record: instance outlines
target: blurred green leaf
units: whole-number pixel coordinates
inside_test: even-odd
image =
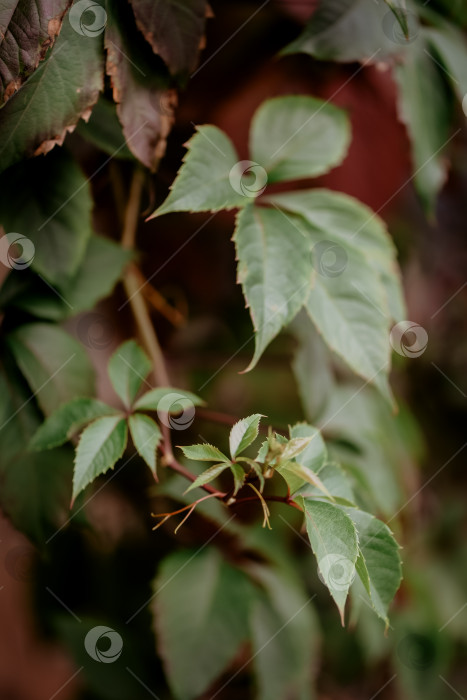
[[[156,449],[162,438],[161,432],[157,423],[147,416],[135,413],[129,417],[128,422],[133,443],[139,454],[149,467],[156,477]]]
[[[136,396],[152,367],[151,362],[146,354],[135,340],[129,340],[119,346],[110,359],[108,365],[108,372],[113,388],[124,404],[128,408],[131,406]]]

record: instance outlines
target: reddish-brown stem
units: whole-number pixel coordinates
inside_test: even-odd
[[[292,500],[286,496],[278,496],[271,495],[267,496],[262,496],[266,502],[278,502],[283,503],[290,506],[302,511],[299,505]],[[259,499],[254,496],[249,496],[241,499],[237,499],[233,505],[241,504],[247,502],[257,501]]]
[[[167,466],[187,479],[193,483],[197,477],[181,464],[173,457],[167,462]],[[223,499],[226,495],[226,493],[221,492],[208,484],[204,484],[206,485],[200,487],[205,491],[210,494],[216,494],[218,498]]]

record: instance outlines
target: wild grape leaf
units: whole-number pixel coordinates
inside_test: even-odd
[[[398,20],[382,0],[374,2],[366,0],[321,0],[302,34],[282,51],[287,54],[300,52],[307,53],[321,60],[346,62],[363,61],[381,61],[395,53],[399,53],[403,45],[399,34],[403,36]],[[394,32],[394,26],[398,26],[398,32]]]
[[[136,413],[129,417],[129,423],[130,432],[134,445],[139,454],[149,467],[156,477],[156,450],[158,445],[162,438],[161,432],[156,422],[147,416]]]
[[[4,135],[0,145],[0,172],[23,158],[47,152],[57,144],[62,144],[67,132],[73,131],[80,117],[87,118],[103,86],[103,56],[101,38],[82,35],[73,28],[67,15],[64,20],[62,28],[52,50],[21,88],[12,96],[0,111],[0,130]]]
[[[21,86],[24,81],[36,68],[54,42],[61,28],[63,17],[72,0],[39,0],[32,2],[28,0],[14,0],[6,5],[0,16],[0,107]]]
[[[349,589],[355,576],[355,566],[358,554],[358,541],[356,528],[351,518],[336,505],[326,502],[298,497],[296,500],[304,507],[307,531],[313,551],[318,562],[318,568],[339,610],[342,623],[344,625],[344,609]]]
[[[130,9],[126,3],[114,1],[107,3],[108,19],[105,34],[105,47],[107,52],[106,71],[110,78],[113,90],[113,97],[117,105],[117,112],[128,147],[133,154],[150,170],[155,170],[159,161],[165,153],[166,139],[172,127],[175,99],[175,93],[169,87],[169,81],[164,68],[154,55],[146,42],[142,41]]]
[[[378,274],[386,291],[387,302],[392,318],[397,322],[406,318],[406,311],[403,297],[400,272],[396,260],[396,249],[383,220],[369,208],[354,198],[345,194],[325,189],[318,188],[311,190],[306,190],[268,196],[265,200],[284,210],[301,216],[306,221],[308,234],[315,245],[335,244],[336,268],[345,266],[348,251],[356,250],[365,257],[368,267]],[[323,261],[324,272],[327,261]]]
[[[3,357],[0,369],[0,438],[2,447],[0,451],[0,502],[2,510],[15,527],[40,547],[44,546],[46,541],[61,525],[70,501],[73,450],[67,447],[53,450],[43,454],[28,451],[28,442],[41,423],[42,417],[40,411],[31,399],[31,393],[11,359]]]
[[[109,295],[120,278],[126,265],[132,257],[132,252],[123,249],[120,245],[100,236],[92,235],[88,242],[82,262],[75,275],[60,287],[60,295],[28,268],[9,274],[0,290],[0,307],[21,309],[37,317],[49,320],[59,321],[83,311],[92,309],[99,300]]]
[[[188,391],[176,388],[168,387],[158,387],[147,392],[140,397],[136,402],[134,406],[135,410],[140,410],[159,411],[170,414],[176,414],[184,410],[189,406],[196,406],[203,405],[204,401],[194,394]]]
[[[153,50],[161,56],[173,74],[185,74],[193,70],[196,66],[199,52],[204,35],[207,9],[206,0],[130,0],[134,11],[138,27],[152,46]]]
[[[44,158],[26,161],[11,168],[0,176],[0,223],[6,232],[17,232],[32,240],[35,250],[31,267],[52,284],[62,287],[74,276],[83,260],[91,234],[91,215],[92,203],[90,188],[84,175],[73,158],[61,149],[49,154]]]
[[[258,435],[260,421],[263,416],[260,414],[254,414],[237,422],[231,429],[229,439],[230,453],[233,460],[240,454],[255,440]]]
[[[150,218],[172,212],[181,211],[215,211],[244,206],[250,199],[246,190],[244,194],[235,190],[231,183],[231,174],[239,159],[232,143],[226,134],[213,125],[197,126],[197,133],[185,144],[188,150],[183,160],[183,164],[170,190],[169,196]],[[241,186],[241,177],[238,182]]]
[[[189,459],[203,461],[221,461],[230,462],[229,458],[226,456],[216,447],[207,443],[188,446],[180,446],[185,456]]]
[[[121,415],[100,417],[87,427],[81,434],[75,457],[75,465],[73,479],[73,500],[89,484],[98,476],[113,468],[115,464],[122,456],[127,442],[127,422]]]
[[[48,416],[65,402],[80,396],[93,395],[95,391],[94,380],[94,370],[81,344],[60,328],[52,324],[38,323],[24,324],[7,335],[7,342],[21,371],[27,380],[43,412]]]
[[[404,60],[396,65],[394,74],[398,85],[398,106],[400,118],[406,126],[411,142],[415,186],[428,213],[433,214],[437,195],[447,178],[447,165],[444,152],[444,148],[449,140],[450,127],[452,116],[452,107],[445,78],[440,68],[430,55],[430,44],[421,36],[406,52]]]
[[[129,340],[122,344],[115,352],[110,359],[108,365],[108,372],[113,388],[128,409],[131,406],[139,390],[151,369],[151,362],[146,354],[134,340]]]
[[[265,169],[270,183],[287,180],[293,180],[321,175],[340,163],[346,155],[350,140],[350,122],[345,112],[329,103],[307,96],[282,96],[265,101],[256,112],[253,118],[250,135],[250,151],[252,160]]]
[[[255,366],[267,345],[294,317],[307,299],[311,286],[312,272],[310,246],[305,235],[285,216],[276,210],[249,205],[238,214],[234,239],[236,247],[238,263],[237,278],[242,287],[255,329],[255,352],[247,371]]]
[[[402,578],[400,554],[400,548],[388,527],[382,522],[370,514],[356,509],[344,509],[357,528],[360,549],[365,565],[369,580],[370,598],[377,614],[388,624],[388,609],[399,587]],[[364,575],[361,581],[365,584]]]
[[[62,405],[48,417],[31,439],[29,447],[36,450],[47,450],[61,445],[67,441],[85,425],[98,417],[115,414],[115,409],[96,399],[92,398],[76,398]]]
[[[212,548],[206,548],[200,551],[183,550],[173,553],[164,559],[154,585],[154,599],[151,605],[159,653],[162,659],[172,692],[178,700],[193,700],[200,698],[233,660],[242,645],[248,638],[248,620],[250,604],[253,598],[254,590],[246,575],[237,568],[224,561],[220,552]]]

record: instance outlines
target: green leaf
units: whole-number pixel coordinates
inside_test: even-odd
[[[36,68],[45,55],[48,49],[54,42],[60,30],[64,15],[70,0],[59,0],[52,3],[39,3],[32,6],[28,6],[18,0],[14,0],[2,8],[2,14],[0,18],[0,106],[2,106]]]
[[[312,470],[294,461],[290,461],[280,465],[277,469],[277,472],[283,476],[288,485],[289,490],[292,495],[299,491],[301,492],[304,483],[310,484],[317,488],[321,496],[325,496],[333,500],[333,497],[321,480]]]
[[[267,196],[266,201],[288,212],[300,215],[305,221],[305,229],[314,246],[325,241],[338,245],[334,250],[336,258],[336,268],[345,267],[347,256],[354,251],[364,256],[367,268],[378,275],[386,291],[387,304],[393,319],[398,322],[406,318],[406,311],[403,296],[400,273],[396,261],[397,251],[383,220],[369,208],[354,198],[342,193],[319,188]],[[326,260],[322,259],[322,272],[326,271]]]
[[[282,328],[292,320],[306,300],[310,290],[312,274],[310,246],[304,234],[285,216],[280,212],[270,209],[255,207],[250,205],[238,214],[234,236],[238,262],[237,276],[249,308],[255,331],[255,352],[247,371],[255,366],[266,347]]]
[[[377,614],[388,624],[388,609],[400,585],[402,577],[399,547],[387,525],[368,513],[353,509],[345,509],[348,515],[356,525],[359,541],[360,550],[364,560],[369,579],[370,597]],[[361,577],[365,586],[365,576]]]
[[[23,158],[47,152],[57,144],[62,143],[68,131],[72,131],[80,117],[87,114],[97,100],[99,92],[103,86],[103,55],[101,38],[83,36],[72,27],[69,13],[64,19],[62,28],[53,48],[28,80],[8,101],[0,111],[0,130],[4,135],[0,147],[0,172]]]
[[[266,170],[269,183],[317,176],[323,174],[342,162],[347,152],[350,140],[350,123],[345,112],[329,103],[307,96],[287,96],[274,98],[263,103],[254,115],[251,128],[250,141],[251,158]]]
[[[173,695],[179,700],[194,700],[201,697],[235,658],[241,645],[248,637],[248,615],[253,593],[252,585],[240,570],[225,562],[219,552],[211,547],[203,550],[185,550],[173,553],[164,559],[154,586],[154,601],[151,605],[155,620],[155,630],[158,647]]]
[[[322,484],[330,495],[340,504],[353,505],[355,498],[349,478],[344,470],[337,463],[328,463],[319,471],[319,478]],[[323,489],[309,483],[300,488],[297,495],[301,495],[305,497],[322,497]]]
[[[397,1],[395,2],[391,0],[384,0],[392,12],[398,23],[403,33],[404,37],[408,40],[410,39],[410,30],[407,11],[405,6],[405,0]]]
[[[31,449],[40,450],[48,450],[54,447],[61,445],[67,441],[83,427],[96,418],[103,416],[107,416],[116,414],[115,409],[93,398],[76,398],[62,405],[51,415],[45,421],[34,435],[29,445]]]
[[[207,10],[206,0],[164,0],[164,2],[154,2],[154,0],[130,0],[136,17],[137,25],[153,48],[154,52],[160,54],[172,73],[185,75],[195,69],[204,34]]]
[[[45,546],[47,539],[51,537],[63,523],[63,515],[69,504],[71,492],[71,485],[73,450],[68,447],[53,450],[44,454],[29,452],[27,448],[30,438],[41,424],[42,416],[31,396],[27,386],[13,362],[11,358],[2,357],[0,368],[0,433],[1,439],[0,462],[0,504],[2,511],[11,521],[17,530],[24,533],[29,539],[40,547]]]
[[[229,458],[225,455],[216,447],[207,443],[206,443],[189,446],[181,446],[180,448],[188,459],[203,461],[221,461],[230,462]]]
[[[339,610],[342,623],[344,625],[344,609],[349,589],[355,575],[355,567],[358,554],[358,545],[357,532],[353,521],[338,506],[325,502],[299,498],[305,512],[306,526],[312,549],[318,562],[318,568]]]
[[[310,438],[309,442],[300,456],[300,464],[318,473],[327,460],[327,449],[319,429],[305,423],[299,423],[290,428],[290,437],[294,439],[299,438]]]
[[[257,461],[244,457],[239,457],[238,460],[247,464],[253,471],[258,479],[260,486],[260,493],[262,493],[264,489],[265,484],[265,480],[263,474],[261,466]]]
[[[365,0],[322,0],[313,15],[301,36],[282,52],[287,54],[301,52],[307,53],[321,60],[346,62],[363,61],[381,61],[395,53],[400,53],[404,43],[393,33],[394,26],[398,21],[384,3]]]
[[[27,380],[41,408],[46,415],[50,414],[62,404],[76,397],[94,395],[94,370],[82,346],[62,329],[52,324],[32,323],[21,326],[7,335],[7,342],[19,367]]]
[[[446,22],[439,28],[424,28],[424,35],[427,39],[429,43],[428,51],[433,60],[439,59],[443,65],[448,78],[452,87],[461,103],[464,99],[467,92],[467,45],[465,34],[451,24]]]
[[[127,421],[119,415],[99,418],[92,423],[82,432],[75,455],[75,466],[73,480],[73,500],[89,484],[98,476],[113,468],[115,464],[122,456],[127,442]]]
[[[134,406],[135,410],[150,410],[159,411],[169,414],[176,414],[186,409],[188,405],[197,406],[203,405],[204,401],[194,394],[185,390],[169,387],[160,387],[151,390],[141,396],[136,402]]]
[[[433,214],[437,195],[447,178],[447,166],[444,149],[449,139],[452,109],[445,78],[430,54],[430,45],[421,38],[407,50],[405,61],[395,66],[395,76],[398,86],[398,106],[400,118],[406,126],[411,142],[415,186],[428,213]]]
[[[156,478],[156,450],[158,445],[162,438],[161,432],[156,422],[147,416],[135,413],[129,417],[128,422],[132,439],[136,450],[149,467]]]
[[[233,461],[240,454],[257,438],[259,430],[259,424],[263,414],[254,414],[237,422],[231,429],[229,439],[230,453]]]
[[[88,243],[82,263],[74,276],[62,285],[60,295],[46,283],[29,270],[22,270],[8,276],[0,291],[0,306],[10,306],[24,310],[40,318],[58,321],[86,310],[92,309],[99,300],[109,295],[132,256],[131,251],[124,250],[117,244],[100,236],[92,235]]]
[[[162,63],[153,53],[149,45],[141,39],[141,35],[136,26],[135,19],[128,4],[113,0],[108,0],[106,7],[108,18],[105,32],[106,68],[113,90],[113,97],[117,105],[117,112],[129,150],[148,168],[154,172],[165,151],[166,140],[173,123],[173,110],[176,99],[174,92],[168,89],[169,77]]]
[[[61,287],[75,274],[83,260],[91,233],[91,216],[92,202],[88,182],[73,158],[64,150],[57,150],[43,158],[22,162],[0,176],[0,223],[7,232],[17,232],[29,238],[34,243],[34,256],[31,264],[32,268],[52,284]],[[24,206],[26,200],[29,206]]]
[[[246,476],[244,469],[238,464],[234,463],[230,463],[229,466],[234,478],[234,497],[244,484]]]
[[[306,308],[311,319],[327,344],[352,370],[366,381],[375,385],[386,399],[392,404],[393,400],[388,381],[388,376],[390,367],[389,320],[387,315],[383,288],[371,270],[367,268],[363,254],[349,250],[346,266],[342,273],[335,276],[316,273],[315,284],[308,298]]]
[[[281,462],[295,459],[299,454],[303,453],[306,448],[311,444],[312,437],[308,436],[302,437],[295,437],[290,439],[285,445],[280,460]]]
[[[122,344],[115,352],[109,360],[108,369],[108,373],[114,389],[127,408],[131,406],[143,382],[151,369],[151,363],[145,352],[141,348],[134,340],[129,340]]]
[[[296,574],[292,563],[287,566],[282,565],[273,567],[257,566],[253,570],[254,578],[259,580],[262,590],[252,607],[250,622],[251,627],[252,663],[258,689],[257,700],[284,700],[284,698],[300,698],[300,700],[311,700],[315,697],[313,691],[316,666],[309,660],[316,658],[319,653],[318,647],[319,634],[311,600],[308,598],[302,582]]]
[[[196,478],[196,480],[186,489],[185,494],[212,481],[220,475],[224,471],[231,466],[230,462],[218,464],[214,465],[206,470]]]
[[[227,135],[215,126],[207,125],[197,127],[197,132],[186,145],[188,151],[183,160],[183,164],[171,188],[170,194],[162,205],[153,213],[152,217],[178,211],[190,211],[194,212],[207,211],[211,212],[238,207],[243,207],[250,199],[247,194],[243,194],[236,191],[231,184],[231,171],[237,164],[239,159],[233,145]]]

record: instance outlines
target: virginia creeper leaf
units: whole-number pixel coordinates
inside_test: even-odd
[[[146,354],[134,340],[129,340],[122,344],[115,352],[110,359],[108,366],[108,373],[114,389],[117,394],[122,400],[126,407],[130,407],[150,370],[152,365]]]
[[[127,424],[125,419],[120,415],[98,418],[82,431],[75,456],[75,464],[73,480],[73,500],[89,484],[98,476],[113,468],[115,464],[122,456],[127,442]]]
[[[57,446],[61,445],[67,441],[85,425],[98,417],[115,414],[116,410],[100,401],[93,398],[76,398],[62,405],[49,416],[34,435],[29,445],[31,449],[40,450],[50,449]]]
[[[321,175],[340,163],[346,155],[350,140],[350,124],[345,112],[329,103],[307,96],[287,96],[274,98],[263,103],[255,113],[252,123],[250,137],[250,149],[252,161],[256,162],[266,170],[269,183],[287,180],[293,180]]]
[[[161,56],[173,74],[185,74],[194,69],[196,65],[201,44],[204,35],[207,7],[206,0],[130,0],[136,17],[137,25],[153,48],[154,52]]]
[[[82,35],[71,26],[68,13],[64,20],[62,28],[52,50],[27,81],[8,101],[0,111],[0,130],[4,135],[0,147],[0,172],[23,158],[47,152],[57,144],[62,144],[66,134],[74,129],[80,117],[88,117],[103,85],[103,55],[101,38]]]
[[[232,462],[229,466],[234,478],[234,497],[244,484],[246,476],[244,469],[240,465]]]
[[[34,323],[20,326],[7,336],[7,341],[18,365],[29,384],[41,408],[47,416],[65,402],[80,396],[88,396],[94,394],[94,370],[81,344],[60,328],[52,324]]]
[[[299,497],[299,501],[304,507],[307,531],[313,551],[318,562],[318,568],[339,610],[342,623],[344,625],[344,609],[349,589],[355,575],[355,566],[358,554],[358,545],[357,532],[353,521],[337,506],[326,502],[303,499]]]
[[[315,472],[319,472],[327,460],[327,449],[321,434],[317,428],[305,423],[299,423],[290,428],[290,438],[311,438],[305,449],[301,452],[299,460],[301,464]]]
[[[203,461],[223,461],[228,462],[230,461],[216,446],[205,443],[189,446],[182,446],[181,448],[185,456],[189,459]]]
[[[254,414],[237,422],[231,429],[229,439],[230,453],[233,461],[239,453],[240,454],[255,440],[258,435],[259,429],[259,422],[263,416],[260,414]]]
[[[309,243],[303,233],[292,224],[288,217],[275,210],[249,205],[238,214],[234,237],[238,261],[237,277],[242,286],[255,331],[255,350],[253,358],[247,370],[251,370],[255,366],[267,345],[296,314],[307,299],[311,287],[312,273]]]
[[[209,483],[219,476],[220,474],[231,466],[230,462],[224,463],[226,462],[214,465],[206,470],[200,475],[196,479],[186,490],[185,494],[186,493],[197,488]]]
[[[201,697],[216,679],[233,660],[241,645],[248,637],[248,617],[253,588],[246,575],[223,560],[221,553],[211,547],[200,551],[183,550],[169,555],[163,562],[154,584],[155,597],[152,606],[156,636],[160,655],[163,661],[171,689],[177,700],[194,700]]]
[[[244,194],[235,190],[231,183],[231,172],[238,162],[239,158],[232,143],[226,134],[213,125],[197,126],[197,132],[186,144],[188,151],[184,157],[182,166],[175,180],[170,189],[169,195],[162,205],[153,213],[153,217],[172,212],[183,211],[199,212],[204,211],[215,211],[244,206],[250,199],[246,189]],[[238,185],[241,187],[241,178]]]
[[[161,432],[156,422],[147,416],[136,413],[129,417],[128,422],[131,436],[135,447],[139,454],[149,467],[156,477],[156,450],[158,445],[162,438]]]

